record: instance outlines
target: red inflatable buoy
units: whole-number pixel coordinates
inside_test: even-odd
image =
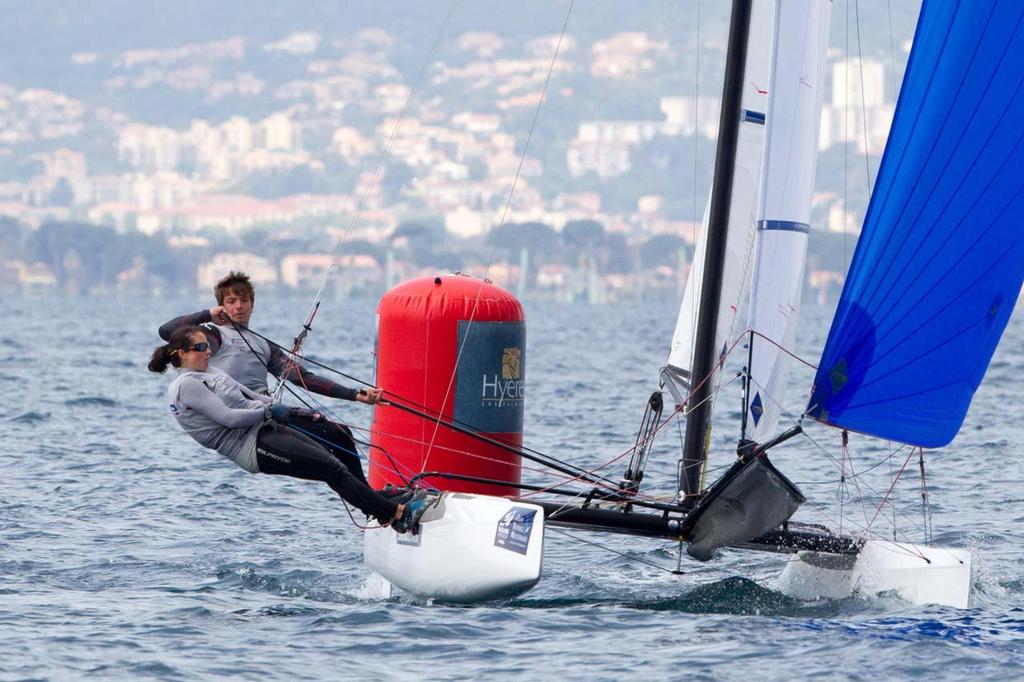
[[[408,281],[387,292],[378,305],[376,361],[376,385],[384,389],[386,398],[436,417],[429,420],[393,406],[375,406],[370,453],[370,484],[377,489],[388,483],[402,485],[422,471],[465,475],[516,484],[520,482],[520,457],[506,449],[444,425],[453,423],[517,449],[521,448],[525,391],[525,321],[521,302],[502,288],[467,276],[449,275]],[[512,485],[494,485],[433,476],[423,479],[425,484],[443,490],[513,496],[521,491]]]

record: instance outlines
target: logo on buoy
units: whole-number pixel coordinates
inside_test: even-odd
[[[507,347],[503,349],[501,364],[501,377],[496,373],[490,376],[486,373],[482,375],[482,391],[481,398],[483,406],[501,407],[520,404],[525,396],[525,382],[521,378],[521,349],[517,347]]]
[[[516,379],[520,379],[520,364],[521,352],[519,348],[505,348],[503,353],[502,366],[502,376],[504,380]]]
[[[479,321],[471,325],[460,323],[459,345],[455,350],[459,359],[456,375],[455,418],[486,433],[512,433],[521,431],[526,388],[525,326],[521,322]]]

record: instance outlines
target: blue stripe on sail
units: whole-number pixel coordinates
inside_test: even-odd
[[[809,230],[808,224],[792,221],[766,220],[758,221],[757,229],[761,231],[779,230],[780,231],[793,231],[807,234]]]
[[[821,422],[923,447],[941,447],[956,436],[1008,321],[1024,281],[1024,173],[1024,128],[1019,123],[1024,114],[1024,4],[1016,0],[963,3],[926,0],[922,6],[914,43],[875,188],[814,383],[807,413]]]
[[[764,125],[766,118],[765,113],[748,110],[744,109],[742,112],[741,122],[750,122],[762,125]]]

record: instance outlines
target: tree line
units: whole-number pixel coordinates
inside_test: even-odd
[[[33,229],[10,217],[0,216],[0,260],[44,264],[52,270],[61,284],[73,284],[82,290],[116,285],[118,274],[130,269],[140,270],[144,282],[169,286],[192,286],[198,266],[220,252],[251,252],[275,262],[292,253],[325,253],[335,249],[315,226],[264,225],[237,236],[213,228],[202,233],[207,243],[201,246],[173,246],[163,234],[147,235],[133,230],[119,231],[111,227],[75,221],[53,221]],[[602,273],[628,274],[640,269],[678,265],[681,253],[689,259],[690,246],[674,235],[660,235],[632,244],[623,233],[607,231],[601,223],[593,220],[569,221],[560,232],[540,221],[495,226],[485,238],[459,239],[446,232],[440,218],[429,217],[401,222],[382,242],[355,240],[344,245],[342,252],[349,255],[370,255],[383,267],[389,250],[396,259],[421,267],[450,271],[502,261],[518,263],[524,249],[529,255],[532,275],[542,265],[554,263],[576,268],[585,261]]]

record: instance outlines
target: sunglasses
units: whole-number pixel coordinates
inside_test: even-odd
[[[181,348],[181,352],[189,352],[191,351],[202,352],[206,351],[209,347],[209,343],[205,342],[201,342],[191,345],[187,345]]]

